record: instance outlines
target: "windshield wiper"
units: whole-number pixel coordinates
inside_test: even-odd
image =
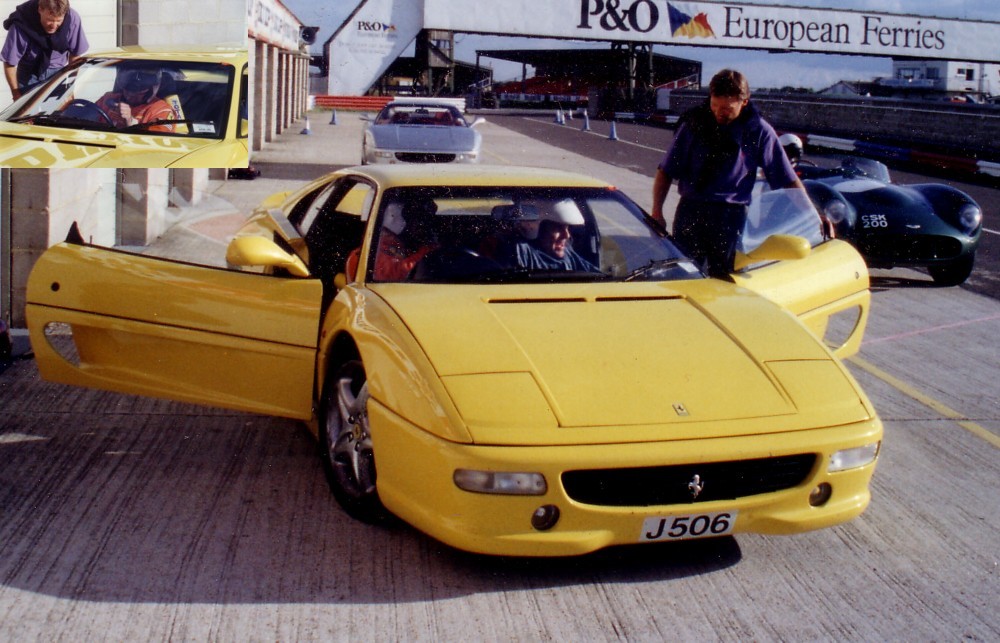
[[[480,275],[481,279],[484,283],[499,283],[522,280],[561,281],[599,281],[609,279],[610,276],[602,272],[595,272],[587,270],[546,269],[519,267],[515,267],[498,272],[494,272]]]
[[[125,128],[120,131],[129,132],[138,132],[148,130],[154,126],[173,125],[193,125],[195,121],[191,119],[161,119],[144,123],[138,123]],[[164,133],[177,133],[175,132],[161,132]]]
[[[17,123],[31,122],[36,125],[52,125],[64,127],[72,127],[88,129],[95,129],[104,131],[114,129],[112,126],[99,122],[93,120],[70,116],[66,116],[60,112],[52,112],[50,113],[40,113],[18,117],[9,120],[6,122]]]
[[[669,268],[679,265],[681,262],[688,261],[686,258],[670,258],[668,259],[654,260],[652,259],[646,264],[632,270],[624,279],[626,282],[635,280],[648,275],[657,270]]]

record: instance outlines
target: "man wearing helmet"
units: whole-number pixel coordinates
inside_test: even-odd
[[[165,121],[175,121],[176,115],[172,107],[164,100],[156,95],[160,85],[160,70],[135,68],[123,70],[119,82],[120,91],[108,92],[97,101],[97,105],[107,113],[116,127],[125,128],[139,124],[156,123],[148,127],[148,131],[174,132],[174,125]]]
[[[515,247],[516,262],[519,267],[531,269],[550,270],[599,271],[594,265],[574,250],[572,243],[571,225],[583,225],[585,220],[576,203],[570,199],[564,199],[542,209],[537,219],[523,222],[520,226],[522,236],[528,241],[517,243]]]
[[[802,141],[797,135],[789,133],[783,133],[778,140],[793,167],[795,167],[800,163],[803,152],[803,145]]]
[[[777,134],[749,101],[750,91],[746,78],[738,71],[722,70],[711,79],[709,101],[682,114],[673,144],[658,167],[654,180],[652,217],[665,227],[663,205],[673,180],[677,180],[680,197],[673,223],[673,237],[695,261],[705,264],[709,274],[722,277],[732,272],[736,248],[744,227],[759,167],[773,190],[791,187],[804,188],[779,143]]]
[[[412,197],[404,202],[394,202],[387,204],[376,252],[374,278],[380,281],[396,281],[405,279],[420,260],[437,247],[432,228],[432,219],[437,211],[437,205],[432,199],[423,197]],[[351,276],[356,271],[356,257],[355,268],[347,271]]]

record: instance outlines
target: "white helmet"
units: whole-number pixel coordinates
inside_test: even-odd
[[[797,135],[789,133],[783,133],[778,139],[788,158],[793,161],[800,158],[802,155],[804,148],[802,140]]]
[[[585,219],[576,202],[569,198],[566,198],[540,209],[537,219],[521,221],[521,231],[524,237],[530,240],[535,240],[538,236],[541,221],[551,221],[567,225],[581,225],[585,223]]]

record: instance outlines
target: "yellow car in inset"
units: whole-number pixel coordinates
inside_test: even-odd
[[[781,212],[778,222],[762,211],[751,217],[759,248],[745,247],[732,281],[708,278],[635,203],[611,185],[577,174],[534,168],[467,166],[368,166],[344,169],[265,201],[227,248],[228,270],[87,246],[77,234],[43,254],[29,278],[27,317],[40,373],[49,380],[295,418],[308,422],[320,440],[332,492],[350,515],[374,523],[394,514],[432,537],[463,550],[505,555],[548,556],[580,554],[613,545],[721,536],[743,532],[787,534],[831,526],[857,517],[869,503],[869,484],[880,447],[883,428],[871,404],[837,356],[858,349],[870,298],[865,263],[849,244],[820,237],[820,219],[807,199],[776,192],[760,202]],[[772,223],[805,235],[763,233]]]
[[[112,167],[121,168],[244,168],[248,166],[248,57],[246,49],[204,48],[200,50],[156,49],[129,47],[113,51],[86,55],[24,95],[0,113],[0,167],[27,168]],[[126,111],[119,107],[124,103],[130,108]]]

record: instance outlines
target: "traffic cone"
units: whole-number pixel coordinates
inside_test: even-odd
[[[591,131],[589,120],[589,115],[587,111],[583,111],[583,124],[580,131]]]
[[[334,109],[332,113],[331,119],[329,124],[333,125],[337,125],[338,124],[337,119],[337,111]]]
[[[611,123],[610,130],[608,138],[610,140],[615,141],[619,140],[617,135],[616,128],[616,121],[612,120]]]
[[[300,134],[307,135],[311,134],[310,124],[308,115],[306,116],[305,127],[301,130]]]
[[[561,124],[562,122],[562,111],[561,109],[557,109],[555,113],[554,121],[553,122],[557,124]]]
[[[573,110],[567,110],[566,115],[566,120],[573,120]]]

